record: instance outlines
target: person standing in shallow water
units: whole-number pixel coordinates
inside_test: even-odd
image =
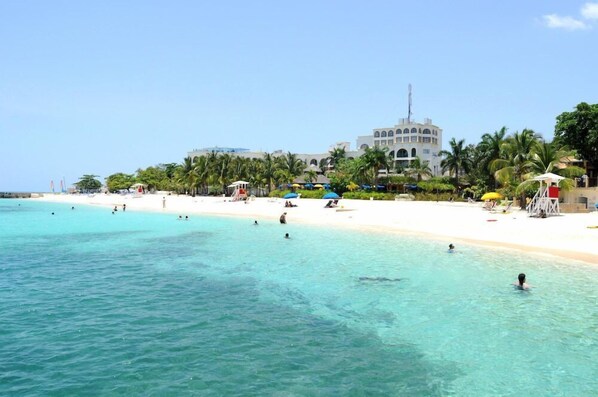
[[[520,273],[518,276],[518,281],[512,284],[522,290],[526,290],[530,289],[531,286],[530,285],[526,283],[526,276],[524,273]]]
[[[288,213],[284,212],[280,217],[280,223],[282,224],[286,224],[286,214]]]

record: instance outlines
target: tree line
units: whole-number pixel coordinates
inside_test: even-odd
[[[554,138],[550,143],[531,129],[524,129],[510,134],[505,126],[491,133],[485,133],[477,144],[466,144],[464,139],[459,140],[452,138],[449,142],[449,148],[440,152],[442,173],[449,176],[433,177],[428,161],[416,158],[406,165],[390,157],[387,148],[378,146],[367,148],[359,158],[348,158],[344,148],[334,148],[319,164],[320,169],[330,180],[331,188],[339,194],[365,186],[396,185],[414,183],[424,190],[453,188],[457,192],[477,197],[487,191],[498,190],[506,196],[527,195],[537,188],[533,185],[532,178],[540,174],[551,172],[568,178],[560,184],[566,189],[574,184],[573,178],[583,175],[586,170],[567,160],[579,159],[587,162],[594,170],[598,170],[598,104],[591,105],[582,102],[571,112],[564,112],[556,118]],[[222,194],[233,181],[242,180],[267,194],[280,185],[285,186],[301,175],[305,182],[314,182],[318,176],[315,170],[306,169],[307,165],[296,154],[289,152],[278,157],[266,152],[262,158],[245,158],[225,153],[213,153],[193,158],[187,157],[180,163],[168,163],[137,170],[135,174],[115,173],[106,178],[107,189],[112,192],[128,189],[135,183],[140,183],[150,190],[170,191],[192,195],[201,194]],[[81,190],[99,189],[101,185],[96,175],[84,175],[76,185]]]

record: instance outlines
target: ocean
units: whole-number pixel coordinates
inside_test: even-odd
[[[191,216],[187,222],[172,214],[112,211],[112,209],[20,200],[0,200],[0,396],[131,396],[135,395],[188,396],[475,396],[488,395],[581,396],[598,395],[598,266],[563,259],[457,244],[455,253],[447,253],[448,243],[385,232],[369,233],[270,221],[225,217]],[[527,274],[530,291],[517,290],[511,285],[521,271]]]

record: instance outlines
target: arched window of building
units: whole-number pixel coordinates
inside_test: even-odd
[[[408,153],[406,149],[399,149],[397,152],[397,158],[404,158],[408,157]]]
[[[431,134],[431,131],[427,128],[426,128],[423,130],[423,134],[429,134],[427,135]]]
[[[394,151],[390,151],[389,156],[392,158],[394,158],[395,152]]]
[[[415,158],[416,156],[416,150],[417,149],[413,148],[411,150],[411,157]]]
[[[387,135],[386,131],[382,131],[380,136],[382,137],[386,137]]]
[[[317,160],[316,159],[312,159],[310,162],[310,166],[311,165],[317,166],[318,164]]]
[[[361,150],[365,150],[366,149],[370,147],[366,144],[362,144],[360,147]]]
[[[416,128],[412,128],[411,131],[412,134],[416,134],[417,133],[417,129]]]
[[[397,136],[399,134],[402,134],[402,130],[401,129],[397,129],[396,132]]]
[[[393,131],[391,130],[388,131],[388,136],[391,137],[393,136]]]
[[[403,132],[405,134],[409,134],[409,129],[407,128],[405,128]]]
[[[374,133],[374,137],[376,137],[376,138],[380,137],[380,133],[379,131],[375,131]]]

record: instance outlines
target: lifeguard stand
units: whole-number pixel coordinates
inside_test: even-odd
[[[237,181],[230,185],[230,187],[234,187],[234,189],[233,193],[231,197],[233,202],[234,201],[245,200],[247,199],[247,192],[249,184],[248,182],[242,181]]]
[[[527,209],[529,216],[540,216],[543,211],[546,216],[556,215],[560,215],[559,198],[559,189],[558,185],[561,180],[565,179],[564,177],[551,173],[545,173],[532,179],[541,183],[538,191],[533,198]]]

